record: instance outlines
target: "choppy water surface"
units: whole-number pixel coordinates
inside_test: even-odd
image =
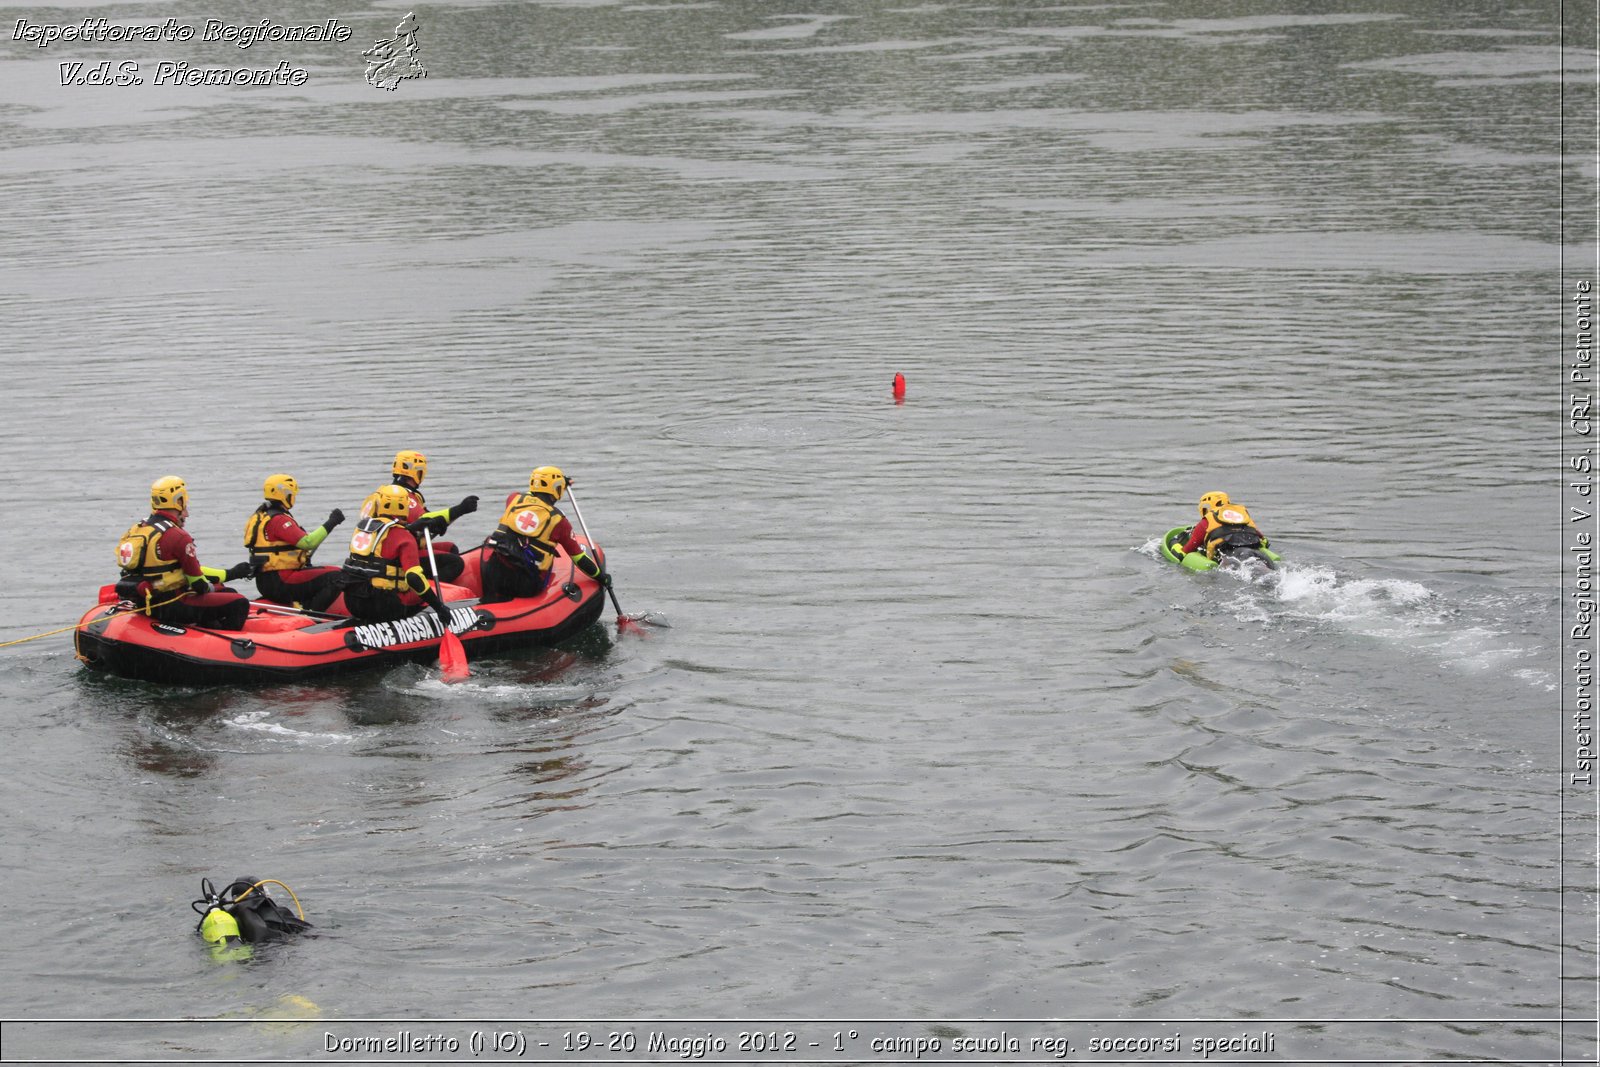
[[[1593,822],[1563,809],[1559,557],[1562,103],[1592,115],[1593,54],[1562,46],[1560,8],[1396,3],[1319,16],[1294,5],[436,3],[418,12],[425,77],[386,93],[363,83],[360,54],[405,7],[286,5],[273,18],[351,24],[349,45],[24,45],[0,51],[0,309],[7,380],[0,424],[20,545],[4,583],[7,639],[71,624],[110,575],[111,547],[162,473],[188,478],[202,557],[226,565],[266,473],[296,472],[306,519],[359,502],[403,446],[428,453],[430,499],[506,493],[544,462],[574,473],[588,524],[610,551],[621,605],[671,622],[640,638],[602,625],[566,647],[485,661],[459,686],[420,666],[313,687],[172,690],[82,674],[65,635],[4,650],[0,699],[7,721],[0,1016],[21,1019],[893,1019],[947,1044],[996,1020],[1102,1019],[1108,1035],[1178,1031],[1139,1020],[1215,1020],[1276,1036],[1272,1059],[1593,1058],[1592,1028],[1551,1023],[1593,1012],[1592,906],[1561,890]],[[239,1056],[317,1055],[323,1028],[7,1027],[9,1055]],[[189,933],[200,878],[279,877],[327,936],[219,966]],[[1253,585],[1164,566],[1155,541],[1218,487],[1247,502],[1288,562],[1278,581]],[[61,87],[64,59],[307,66],[302,88]],[[2,21],[69,22],[112,9],[6,7]],[[1593,203],[1593,162],[1568,159],[1566,195]],[[1567,41],[1593,41],[1593,21],[1568,10]],[[116,19],[164,19],[170,6],[133,4]],[[488,507],[457,526],[465,540],[493,526]]]

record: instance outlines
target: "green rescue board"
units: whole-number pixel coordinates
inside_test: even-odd
[[[1188,553],[1180,558],[1173,550],[1174,545],[1181,546],[1187,539],[1190,531],[1190,527],[1177,527],[1168,531],[1162,539],[1160,550],[1162,557],[1167,561],[1194,571],[1208,571],[1214,569],[1219,565],[1200,551]],[[1278,554],[1269,549],[1258,549],[1275,564],[1282,559]]]

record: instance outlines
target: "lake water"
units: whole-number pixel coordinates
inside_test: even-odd
[[[246,689],[159,687],[85,673],[66,633],[5,648],[0,1004],[6,1059],[684,1060],[699,1035],[709,1059],[767,1062],[1199,1061],[1198,1038],[1248,1061],[1595,1060],[1595,789],[1576,780],[1565,461],[1572,296],[1594,265],[1594,11],[1548,2],[1502,7],[1384,0],[1314,15],[1291,3],[460,3],[416,8],[418,76],[376,89],[360,53],[394,31],[406,5],[0,5],[0,299],[6,379],[0,427],[17,540],[51,556],[6,565],[4,640],[70,626],[114,573],[112,548],[162,474],[186,478],[202,560],[228,566],[266,474],[294,472],[307,524],[383,483],[397,448],[427,452],[430,500],[486,499],[453,533],[471,542],[493,527],[492,504],[543,463],[564,466],[613,568],[620,605],[671,624],[620,635],[609,619],[568,646],[481,661],[460,685],[418,665],[331,683]],[[291,885],[321,935],[218,964],[192,933],[199,883],[245,873]],[[1286,561],[1278,582],[1258,585],[1169,567],[1153,548],[1213,488],[1246,502]],[[351,39],[317,43],[18,39],[18,21],[61,28],[104,17],[114,26],[340,22]],[[160,63],[307,71],[284,87],[157,85]],[[136,63],[145,85],[62,85],[61,63]],[[395,1032],[444,1034],[439,1045],[379,1048]]]

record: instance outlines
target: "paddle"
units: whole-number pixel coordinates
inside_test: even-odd
[[[271,603],[256,600],[251,603],[252,610],[267,613],[309,618],[314,620],[341,621],[349,617],[332,613],[316,611],[309,609]]]
[[[306,617],[323,620],[344,620],[346,616],[256,600],[251,603],[252,610],[263,612]],[[116,604],[119,600],[115,583],[100,587],[98,604]]]
[[[619,631],[631,627],[639,629],[639,621],[622,613],[616,596],[609,583],[605,581],[606,571],[603,559],[599,554],[594,541],[588,530],[577,501],[569,483],[566,489],[566,495],[571,502],[590,550],[596,552],[596,562],[600,569],[601,585],[606,589],[615,610]]]
[[[460,638],[445,624],[441,641],[439,662],[442,675],[447,680],[460,680],[471,676],[464,647]],[[424,532],[430,565],[436,584],[438,572],[430,531],[425,529]]]

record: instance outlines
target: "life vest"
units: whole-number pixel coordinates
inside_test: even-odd
[[[342,568],[343,572],[368,584],[375,589],[390,591],[400,590],[405,584],[399,558],[384,558],[380,553],[386,537],[394,530],[399,529],[402,536],[410,536],[398,522],[367,516],[358,521],[352,534],[349,555]]]
[[[556,557],[556,547],[550,536],[565,517],[547,499],[527,493],[520,493],[509,502],[489,540],[499,553],[517,565],[543,573],[550,569]]]
[[[301,569],[307,565],[311,554],[291,543],[273,540],[266,533],[266,527],[269,521],[276,516],[288,514],[288,510],[276,501],[263,503],[247,518],[244,529],[244,546],[250,553],[250,561],[258,571],[289,571]]]
[[[1263,538],[1243,504],[1229,503],[1214,509],[1207,516],[1208,523],[1205,538],[1205,553],[1208,558],[1215,559],[1220,551],[1226,548],[1255,548],[1263,544]]]
[[[188,583],[180,561],[163,559],[159,554],[159,543],[162,536],[176,525],[172,520],[152,516],[134,525],[125,533],[116,550],[118,564],[124,578],[150,582],[151,593],[159,594],[169,593],[185,589]]]

